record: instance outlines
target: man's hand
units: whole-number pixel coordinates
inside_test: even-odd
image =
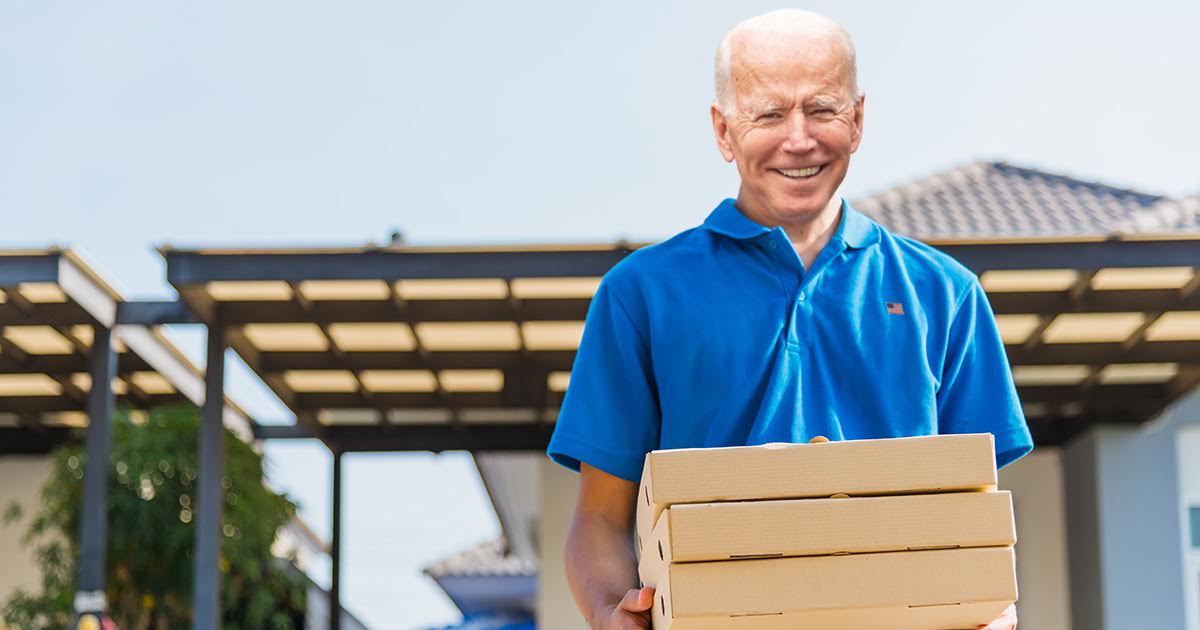
[[[981,625],[975,630],[1016,630],[1017,626],[1017,616],[1015,604],[1008,607],[1000,617],[988,624]]]
[[[654,589],[649,587],[629,590],[621,601],[617,605],[605,609],[599,619],[593,621],[593,630],[647,630],[651,627],[650,612],[653,603]]]

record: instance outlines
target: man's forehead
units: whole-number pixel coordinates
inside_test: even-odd
[[[752,56],[734,59],[731,70],[734,91],[738,96],[739,101],[759,101],[767,103],[802,97],[807,100],[823,97],[835,99],[843,95],[849,80],[846,64],[839,55],[813,57],[796,55],[778,55],[764,58]]]
[[[782,81],[805,80],[825,82],[843,82],[848,80],[848,66],[846,56],[837,43],[828,39],[761,37],[741,41],[732,51],[730,71],[735,84],[756,83],[767,81]]]
[[[734,34],[731,47],[735,57],[740,53],[749,52],[759,54],[783,53],[787,54],[805,52],[811,54],[830,53],[836,56],[843,56],[845,46],[842,33],[829,29],[792,28],[788,29],[748,30]]]

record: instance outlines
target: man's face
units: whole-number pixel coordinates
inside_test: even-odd
[[[774,225],[805,223],[816,217],[828,205],[846,175],[851,155],[860,144],[863,116],[863,100],[852,96],[844,56],[836,43],[822,39],[776,39],[760,37],[736,44],[731,68],[734,102],[729,112],[723,114],[715,105],[712,110],[713,123],[720,150],[727,161],[735,161],[742,181],[737,204],[754,219]]]

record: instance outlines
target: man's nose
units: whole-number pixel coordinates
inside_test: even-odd
[[[816,148],[817,144],[811,133],[811,128],[806,116],[800,112],[795,112],[787,118],[786,135],[782,149],[789,152],[801,153],[810,151]]]

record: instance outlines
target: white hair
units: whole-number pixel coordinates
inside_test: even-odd
[[[729,113],[733,106],[732,62],[734,45],[740,37],[752,34],[770,34],[800,37],[820,37],[831,38],[842,47],[848,71],[848,85],[851,99],[856,101],[861,95],[857,82],[856,54],[853,42],[848,32],[835,21],[814,12],[797,9],[778,9],[743,21],[734,26],[723,38],[717,51],[715,63],[715,102],[720,112]]]

